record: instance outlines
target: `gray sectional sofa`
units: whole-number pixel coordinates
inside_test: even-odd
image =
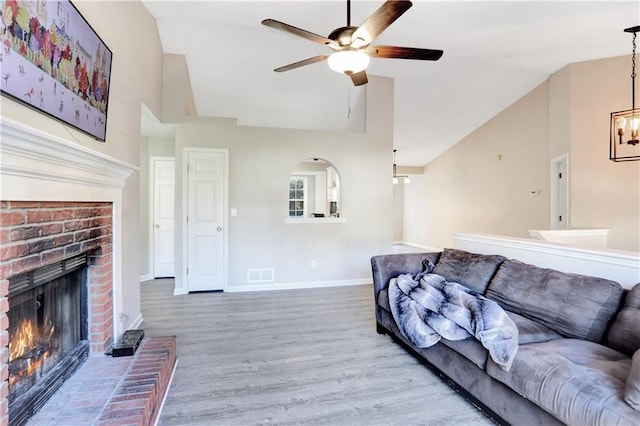
[[[623,289],[618,283],[600,278],[564,273],[527,264],[500,256],[482,255],[446,248],[442,253],[412,253],[375,256],[371,259],[374,288],[377,331],[389,335],[500,424],[527,425],[640,425],[640,283],[630,290]],[[391,312],[387,290],[391,279],[405,273],[416,274],[422,271],[430,261],[433,273],[469,288],[498,303],[507,313],[518,328],[518,350],[509,371],[497,366],[482,345],[473,338],[454,341],[443,339],[428,348],[417,348],[400,331]]]

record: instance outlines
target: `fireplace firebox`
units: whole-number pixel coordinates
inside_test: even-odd
[[[87,324],[87,274],[88,254],[84,253],[13,277],[9,281],[8,313],[9,325],[9,396],[9,422],[11,426],[24,424],[81,364],[87,358],[89,351]]]

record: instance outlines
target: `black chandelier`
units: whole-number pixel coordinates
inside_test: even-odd
[[[636,59],[636,41],[637,33],[640,32],[640,25],[634,27],[626,28],[624,32],[633,33],[632,50],[632,70],[631,74],[632,88],[632,109],[628,110],[611,113],[610,150],[610,159],[617,162],[628,161],[635,161],[640,160],[640,154],[633,148],[640,143],[638,136],[640,124],[640,108],[636,108],[635,101],[635,79],[636,75],[635,71]]]

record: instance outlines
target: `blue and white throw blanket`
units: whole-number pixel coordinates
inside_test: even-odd
[[[434,345],[442,338],[450,340],[461,340],[474,336],[486,348],[494,362],[508,372],[518,350],[518,330],[514,323],[497,303],[486,298],[480,294],[457,283],[449,282],[442,276],[425,272],[417,275],[403,274],[390,281],[388,293],[391,311],[396,322],[403,335],[416,347],[425,348]]]

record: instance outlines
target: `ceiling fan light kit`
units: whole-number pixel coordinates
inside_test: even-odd
[[[351,15],[350,0],[347,0],[347,25],[333,30],[327,38],[273,19],[266,19],[262,21],[263,25],[289,33],[326,46],[333,50],[332,54],[320,55],[277,68],[273,71],[280,72],[287,71],[327,60],[330,68],[335,71],[349,76],[355,86],[363,85],[368,82],[366,71],[372,57],[378,58],[422,60],[437,61],[442,55],[444,51],[440,50],[393,46],[374,46],[370,45],[380,34],[412,6],[411,1],[398,1],[388,0],[378,9],[359,27],[351,26]]]
[[[349,75],[365,70],[369,66],[370,58],[367,54],[359,50],[353,49],[346,49],[335,52],[328,57],[328,64],[331,69],[339,73],[343,73]]]

